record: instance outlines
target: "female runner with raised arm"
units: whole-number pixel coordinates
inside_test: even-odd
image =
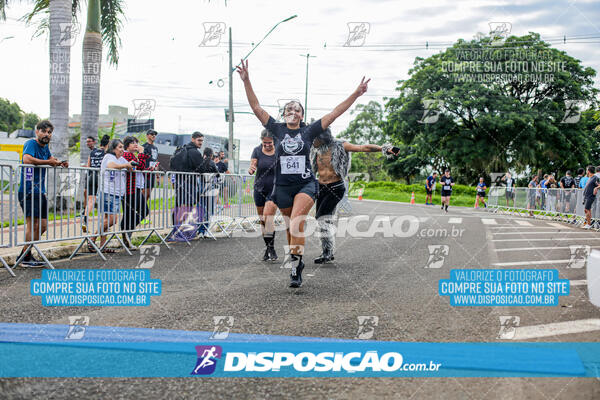
[[[276,150],[276,166],[275,183],[272,195],[272,199],[286,219],[287,232],[291,262],[290,287],[297,288],[303,283],[301,274],[304,267],[302,259],[305,241],[304,232],[304,226],[307,214],[313,205],[318,191],[318,185],[314,174],[311,169],[311,165],[309,157],[311,144],[316,137],[331,125],[333,121],[341,115],[363,94],[367,91],[369,81],[363,77],[358,87],[350,96],[322,118],[309,125],[300,124],[304,116],[304,111],[300,103],[296,101],[289,102],[284,107],[284,123],[278,123],[261,107],[250,82],[247,61],[242,60],[241,65],[237,69],[244,84],[246,94],[250,106],[262,125],[278,139]]]

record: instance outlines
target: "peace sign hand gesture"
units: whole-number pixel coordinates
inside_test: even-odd
[[[355,93],[357,96],[361,96],[362,95],[368,90],[368,83],[369,83],[371,79],[369,78],[366,82],[364,75],[361,81],[361,82],[355,91]]]
[[[246,59],[245,64],[243,59],[242,58],[241,62],[241,66],[236,66],[238,74],[239,72],[240,77],[244,82],[248,80],[249,79],[248,66],[248,62]]]

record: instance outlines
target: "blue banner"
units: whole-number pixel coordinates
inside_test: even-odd
[[[207,341],[203,342],[104,342],[65,341],[61,342],[0,342],[0,377],[514,377],[597,376],[600,363],[600,343],[419,343],[352,341],[264,342]]]

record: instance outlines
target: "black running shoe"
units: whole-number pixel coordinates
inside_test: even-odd
[[[276,252],[274,247],[270,246],[272,247],[268,247],[267,250],[269,254],[269,259],[272,261],[276,261],[278,258],[278,256]]]
[[[292,270],[290,276],[291,280],[289,286],[293,288],[299,288],[302,284],[302,271],[304,267],[304,264],[302,260],[299,260],[298,264],[296,266],[296,260],[293,261]]]
[[[270,258],[270,251],[269,247],[266,247],[265,250],[263,257],[263,261],[268,261]]]
[[[334,256],[332,255],[325,255],[323,254],[318,257],[319,258],[314,259],[314,263],[317,264],[323,264],[328,263],[334,260]]]

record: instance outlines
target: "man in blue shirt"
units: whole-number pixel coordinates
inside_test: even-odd
[[[22,166],[18,198],[25,217],[25,242],[38,241],[47,229],[47,220],[48,208],[46,196],[46,168]],[[32,139],[26,142],[23,148],[22,164],[28,164],[36,166],[68,167],[68,161],[60,161],[51,156],[48,146],[54,128],[50,121],[44,120],[37,124],[35,129],[36,139]],[[36,267],[43,266],[43,263],[39,262],[32,257],[30,245],[24,245],[19,258],[25,253],[21,263],[23,266]]]
[[[436,180],[437,176],[437,172],[433,172],[432,175],[428,176],[426,179],[425,187],[426,189],[426,205],[433,205],[432,196],[433,191],[435,188]]]
[[[540,192],[541,198],[541,209],[545,210],[546,208],[546,188],[547,190],[546,183],[548,178],[548,174],[544,174],[543,178],[540,183],[540,188],[541,194]]]

